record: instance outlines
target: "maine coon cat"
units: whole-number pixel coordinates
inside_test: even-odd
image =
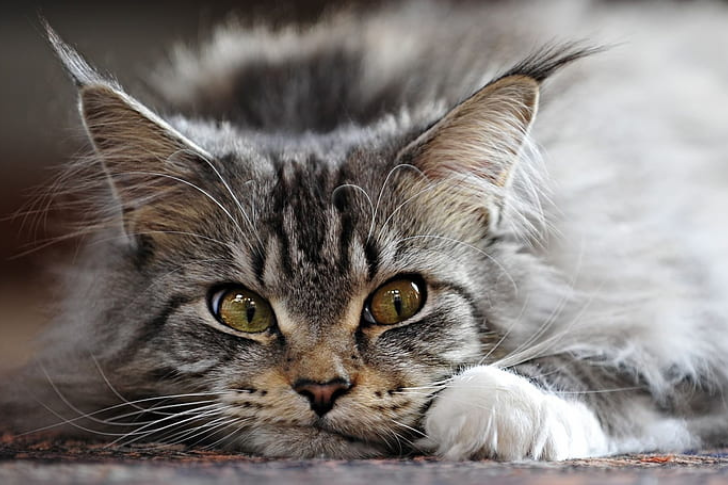
[[[725,61],[727,8],[719,4],[559,2],[452,6],[411,1],[365,12],[338,13],[310,27],[223,26],[201,48],[181,48],[151,76],[160,96],[152,110],[93,68],[50,30],[50,40],[78,88],[79,109],[94,155],[74,163],[69,183],[84,195],[95,218],[88,232],[93,235],[65,281],[69,291],[34,362],[5,384],[5,423],[22,430],[50,430],[105,438],[115,444],[150,441],[198,444],[270,456],[354,458],[427,452],[451,458],[562,459],[639,450],[680,449],[718,444],[728,437],[725,391],[728,379],[728,65]]]

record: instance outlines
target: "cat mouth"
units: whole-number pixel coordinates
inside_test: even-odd
[[[324,434],[333,435],[352,443],[364,443],[368,444],[372,441],[364,438],[364,437],[347,434],[334,429],[329,425],[322,419],[318,419],[309,427],[304,427],[307,428],[312,429],[319,433]]]
[[[317,458],[340,459],[357,459],[381,457],[394,454],[388,448],[386,443],[350,435],[333,430],[329,427],[311,425],[273,426],[259,427],[250,435],[254,440],[239,444],[247,451],[267,456],[304,459]]]
[[[314,431],[317,437],[324,439],[335,439],[357,447],[365,447],[372,450],[376,450],[372,456],[393,455],[401,456],[410,454],[417,450],[411,441],[403,440],[395,440],[396,446],[390,441],[389,442],[376,436],[367,436],[347,434],[334,428],[323,420],[319,419],[311,426],[306,428]]]

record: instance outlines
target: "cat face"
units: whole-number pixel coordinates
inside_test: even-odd
[[[478,362],[486,329],[475,282],[469,277],[468,267],[477,256],[468,246],[453,249],[448,229],[436,220],[424,222],[418,214],[425,202],[411,190],[427,190],[431,183],[420,184],[423,175],[412,168],[399,168],[391,146],[376,153],[354,150],[338,159],[320,159],[312,155],[257,154],[254,175],[241,155],[229,154],[212,157],[216,172],[201,162],[186,175],[203,192],[187,185],[171,188],[141,214],[126,213],[128,217],[151,217],[133,222],[136,251],[144,251],[144,261],[121,271],[144,275],[128,294],[127,313],[111,326],[129,326],[128,319],[153,314],[154,335],[141,331],[122,372],[149,376],[145,387],[159,386],[158,393],[215,392],[220,413],[214,419],[229,418],[228,431],[237,428],[231,446],[268,455],[358,455],[406,450],[437,385],[461,366]],[[477,229],[483,224],[477,214],[465,215]],[[376,224],[371,224],[377,197],[381,191]],[[156,312],[149,312],[149,301],[158,302]],[[363,174],[360,166],[379,168]],[[168,207],[179,196],[180,208]]]
[[[277,151],[250,144],[245,152],[185,153],[166,166],[118,171],[116,187],[125,206],[123,221],[129,241],[129,257],[110,277],[134,285],[107,291],[125,312],[109,312],[110,326],[131,329],[126,346],[113,359],[124,362],[117,375],[136,375],[148,392],[173,395],[195,392],[214,392],[214,412],[206,421],[225,423],[218,435],[234,437],[224,443],[245,451],[282,456],[357,456],[406,451],[440,382],[465,365],[477,363],[488,335],[481,294],[484,277],[476,273],[497,274],[485,253],[487,227],[484,212],[450,196],[458,189],[451,183],[431,179],[418,166],[401,161],[423,142],[386,139],[363,150],[360,145],[335,152],[294,150]]]
[[[395,123],[297,137],[243,132],[231,126],[182,119],[163,120],[94,71],[50,34],[79,87],[81,116],[112,191],[105,226],[122,234],[98,248],[85,318],[93,323],[97,354],[117,395],[170,399],[173,404],[151,410],[164,417],[141,427],[136,436],[173,441],[200,440],[269,456],[312,456],[361,457],[407,450],[418,435],[423,414],[444,380],[463,367],[487,360],[494,336],[488,321],[497,311],[492,295],[505,304],[512,293],[498,253],[509,246],[496,238],[512,170],[537,107],[538,81],[527,75],[507,76],[483,88],[426,129]],[[184,404],[182,412],[162,412]]]

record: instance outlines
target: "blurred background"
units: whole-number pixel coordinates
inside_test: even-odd
[[[45,41],[38,17],[43,15],[65,40],[76,47],[101,70],[112,73],[133,93],[149,67],[162,57],[176,41],[192,42],[207,38],[213,26],[232,15],[245,19],[263,18],[282,23],[292,20],[311,21],[332,4],[331,0],[298,0],[178,1],[148,2],[9,2],[0,3],[0,369],[22,363],[28,354],[29,346],[46,319],[45,304],[53,291],[47,271],[56,262],[72,256],[73,244],[54,244],[38,249],[44,240],[62,235],[63,227],[56,223],[53,214],[46,220],[41,216],[19,217],[17,213],[27,208],[57,175],[59,167],[83,146],[84,139],[75,109],[75,91]]]

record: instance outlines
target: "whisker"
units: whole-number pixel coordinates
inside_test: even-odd
[[[486,355],[479,360],[479,363],[482,364],[486,362],[490,357],[503,343],[507,339],[511,332],[519,322],[522,318],[525,313],[527,307],[530,300],[529,294],[525,296],[524,302],[521,308],[520,313],[513,321],[508,327],[507,329],[500,338],[486,354]]]
[[[158,396],[140,399],[134,401],[130,401],[102,408],[98,410],[73,418],[66,418],[61,416],[39,400],[35,400],[53,414],[63,420],[63,422],[45,426],[31,430],[18,436],[24,436],[59,427],[68,424],[72,425],[76,421],[82,420],[89,416],[94,416],[134,404],[164,400],[175,399],[179,399],[191,397],[218,396],[222,392],[199,392],[197,393],[190,393],[171,395]]]
[[[417,235],[403,238],[396,241],[396,245],[409,240],[422,239],[435,239],[462,245],[477,252],[493,262],[507,277],[515,290],[517,291],[518,287],[515,281],[505,267],[492,256],[480,248],[466,242],[444,236],[434,235]]]
[[[422,431],[413,427],[400,422],[394,419],[390,420],[397,425],[402,427],[414,433],[419,435],[424,438],[428,438],[428,435]],[[414,445],[414,443],[408,440],[410,443]]]
[[[642,386],[631,386],[633,387],[611,388],[607,389],[585,390],[574,391],[556,390],[550,390],[549,392],[557,394],[571,394],[575,395],[588,394],[611,393],[612,392],[622,392],[636,390],[642,390],[645,388]]]
[[[567,336],[570,332],[574,325],[578,323],[589,307],[594,299],[594,295],[585,302],[581,309],[574,317],[560,332],[555,334],[547,339],[543,341],[533,345],[529,348],[525,349],[518,354],[514,353],[507,356],[491,365],[501,368],[513,367],[529,360],[548,355],[546,352],[558,342]]]
[[[372,215],[371,214],[370,231],[371,231],[375,223],[376,211],[371,198],[364,189],[360,186],[355,184],[349,183],[344,184],[340,185],[333,190],[331,196],[332,206],[336,195],[339,190],[350,188],[358,191],[363,194],[369,204]]]
[[[128,399],[121,395],[117,390],[111,383],[104,372],[95,356],[89,352],[89,356],[90,356],[94,364],[107,386],[112,392],[118,398],[123,402],[129,405],[138,409],[144,409],[136,404],[129,403]]]
[[[376,206],[374,207],[371,224],[367,236],[366,242],[369,242],[373,233],[379,209],[384,191],[393,175],[399,170],[406,169],[414,170],[425,178],[427,178],[423,171],[411,164],[403,163],[397,165],[389,171],[383,183],[378,196]],[[379,233],[380,235],[386,223],[392,215],[391,213],[385,222]],[[400,208],[396,208],[394,212],[395,212]]]
[[[240,433],[249,428],[249,427],[244,426],[248,423],[253,420],[250,418],[237,418],[236,425],[232,431],[218,440],[204,447],[203,449],[214,449],[221,443],[227,440],[228,441],[232,440],[235,436],[235,435]]]
[[[210,160],[203,156],[202,158],[215,173],[226,189],[242,214],[249,226],[251,231],[258,241],[259,246],[257,251],[260,255],[260,251],[264,250],[264,245],[257,232],[253,223],[248,214],[243,207],[241,203],[228,183]],[[247,181],[251,182],[252,180]]]
[[[377,239],[381,239],[383,233],[386,227],[396,214],[410,203],[414,201],[423,195],[433,191],[439,189],[442,185],[452,183],[452,180],[448,178],[436,182],[431,180],[426,187],[410,196],[401,203],[394,209],[392,211],[383,223],[377,235]],[[427,179],[427,175],[422,174],[423,178]]]
[[[537,331],[529,337],[512,351],[511,351],[509,355],[517,355],[524,350],[528,350],[530,346],[534,345],[548,330],[557,320],[560,316],[562,312],[566,307],[569,301],[569,296],[565,296],[560,301],[558,305],[554,308],[550,314],[539,327]]]
[[[20,436],[25,436],[42,430],[65,425],[69,425],[77,429],[93,435],[112,437],[122,437],[127,435],[127,433],[114,433],[95,430],[76,423],[79,418],[71,419],[66,418],[41,401],[36,399],[36,402],[46,409],[49,412],[58,418],[61,422],[55,425],[49,426],[19,435]]]
[[[226,430],[228,426],[232,424],[240,421],[240,418],[231,418],[227,415],[227,419],[212,426],[208,426],[198,434],[184,438],[184,442],[188,442],[192,439],[200,435],[203,435],[189,446],[195,447],[210,439],[217,434]]]
[[[392,436],[395,440],[397,444],[398,450],[398,454],[401,455],[404,453],[404,448],[403,448],[400,435],[395,431],[391,429],[386,429],[385,432]]]
[[[197,405],[218,403],[218,401],[212,400],[204,400],[202,401],[186,402],[169,404],[151,407],[149,408],[138,408],[139,410],[114,416],[105,421],[111,424],[118,424],[118,420],[137,416],[142,416],[146,414],[155,415],[153,414],[171,416],[178,414],[176,413],[163,412],[166,410]],[[135,421],[127,424],[136,425],[146,424],[149,422],[143,422]]]
[[[106,424],[106,421],[99,419],[94,416],[79,409],[71,403],[59,389],[53,381],[47,371],[44,365],[40,363],[41,369],[52,388],[57,395],[66,406],[79,416],[73,420],[80,419],[86,419],[96,423]],[[70,423],[69,419],[64,422]],[[129,404],[125,403],[123,404],[127,405]]]
[[[572,290],[570,294],[564,295],[559,303],[552,311],[545,321],[541,326],[537,332],[515,349],[512,353],[516,354],[538,340],[556,321],[568,303],[570,302],[573,295],[573,288],[575,288],[577,283],[583,261],[584,249],[584,244],[582,243],[577,262],[572,280],[569,283],[568,288]]]
[[[204,406],[198,409],[182,411],[174,415],[165,417],[151,423],[144,425],[132,432],[126,434],[108,444],[109,447],[117,445],[123,446],[127,446],[139,440],[144,439],[168,429],[180,426],[184,424],[219,414],[220,410],[227,406],[218,403],[212,405]],[[161,428],[151,427],[154,425],[160,424],[167,421],[172,421]],[[177,418],[191,414],[196,413],[192,416],[177,422]],[[199,409],[204,409],[205,412],[199,414]],[[134,437],[132,439],[124,440],[130,436]]]
[[[236,228],[238,232],[243,238],[243,239],[253,251],[253,246],[245,235],[245,233],[231,213],[211,194],[195,184],[179,177],[163,173],[145,172],[124,172],[124,176],[147,176],[167,178],[178,182],[188,186],[199,192],[214,203],[219,208],[220,208]]]
[[[179,431],[173,428],[166,433],[156,437],[155,439],[168,443],[180,443],[188,440],[206,432],[208,428],[213,427],[222,421],[231,421],[235,419],[228,416],[221,416],[213,420],[193,427],[189,429],[184,429]]]

